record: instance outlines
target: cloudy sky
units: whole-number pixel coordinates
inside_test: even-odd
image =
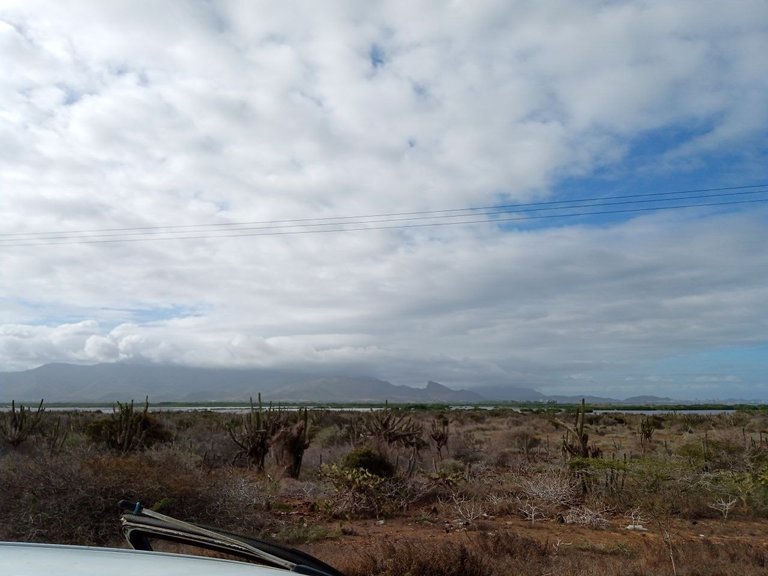
[[[377,376],[399,384],[422,385],[430,378],[455,387],[508,383],[549,393],[658,394],[682,398],[768,398],[768,251],[765,247],[768,206],[768,5],[764,0],[359,2],[153,1],[0,1],[0,371],[23,370],[51,362],[87,363],[133,361],[209,366],[285,367]]]

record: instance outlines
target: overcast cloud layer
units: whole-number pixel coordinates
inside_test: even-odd
[[[554,393],[596,393],[619,397],[651,393],[683,398],[742,397],[767,399],[768,263],[765,204],[628,214],[609,219],[542,220],[534,225],[479,225],[332,233],[213,238],[197,227],[194,239],[126,241],[100,244],[32,240],[27,234],[365,215],[571,198],[694,189],[768,182],[766,136],[768,132],[768,6],[764,1],[562,2],[56,2],[0,2],[0,268],[0,370],[20,370],[51,362],[145,361],[194,365],[289,367],[374,375],[398,383],[419,384],[431,379],[466,388],[476,383],[508,383]]]

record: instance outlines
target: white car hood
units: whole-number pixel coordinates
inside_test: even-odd
[[[201,575],[230,576],[273,576],[286,575],[287,571],[234,561],[156,552],[149,552],[121,549],[41,544],[15,543],[0,543],[0,573],[4,576],[193,576]]]

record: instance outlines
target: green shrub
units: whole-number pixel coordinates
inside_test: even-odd
[[[360,447],[347,454],[343,461],[342,466],[348,469],[362,469],[369,473],[382,478],[392,477],[395,472],[395,467],[383,454],[369,447]]]
[[[346,468],[333,465],[331,466],[322,466],[321,473],[324,479],[330,483],[333,489],[332,498],[325,503],[325,507],[331,516],[348,518],[357,517],[380,517],[388,503],[385,478],[371,473],[361,467]]]

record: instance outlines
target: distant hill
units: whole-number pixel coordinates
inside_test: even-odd
[[[68,364],[50,364],[26,371],[0,373],[0,401],[7,402],[13,399],[26,402],[36,402],[43,398],[50,402],[113,402],[119,400],[141,399],[147,396],[154,402],[169,401],[242,401],[261,393],[266,401],[359,402],[403,402],[474,403],[487,399],[474,391],[454,390],[435,382],[429,382],[425,388],[399,386],[373,377],[329,376],[293,371],[254,369],[223,369],[114,363],[85,366]]]
[[[550,398],[533,389],[498,384],[494,385],[487,385],[475,387],[472,390],[483,397],[497,401],[528,401],[532,402],[541,401],[546,401]]]
[[[243,401],[260,393],[265,401],[318,402],[340,403],[347,402],[439,403],[468,404],[484,402],[542,402],[577,403],[585,396],[548,396],[533,389],[499,383],[457,390],[431,380],[423,388],[399,385],[368,376],[332,375],[285,370],[199,368],[165,365],[151,365],[122,363],[87,365],[57,363],[19,372],[0,372],[0,402],[21,401],[27,403],[38,402],[42,397],[48,402],[82,402],[111,403],[116,401],[141,400],[147,395],[153,402],[174,401],[178,402]],[[638,396],[621,401],[604,397],[586,396],[586,401],[591,404],[670,404],[674,400],[653,396]]]
[[[612,398],[587,395],[553,395],[546,398],[559,403],[570,404],[580,403],[584,399],[589,404],[612,404],[621,403],[621,401]]]
[[[240,370],[221,370],[172,366],[125,364],[116,363],[85,366],[66,364],[49,364],[28,371],[0,373],[0,399],[6,400],[10,398],[29,400],[44,398],[49,401],[74,402],[112,402],[116,400],[139,399],[147,396],[156,401],[178,400],[183,401],[199,401],[217,399],[227,400],[242,399],[259,391],[270,390],[282,383],[279,373],[261,370],[257,380],[253,372]]]
[[[645,405],[650,404],[680,404],[684,402],[666,397],[661,397],[650,395],[640,395],[627,398],[622,403],[629,404]]]

